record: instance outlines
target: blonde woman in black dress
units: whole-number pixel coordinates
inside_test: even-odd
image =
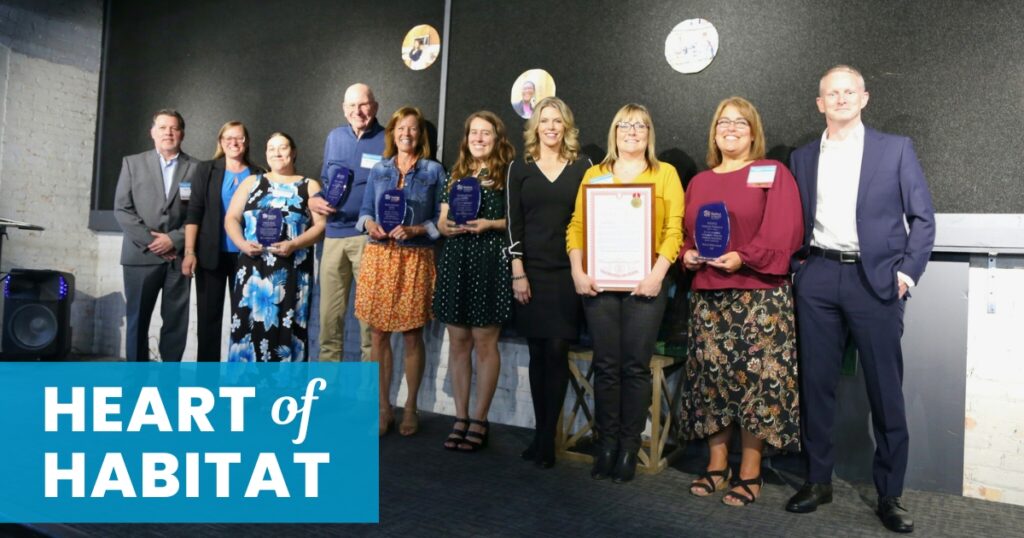
[[[578,337],[582,305],[573,283],[564,232],[572,216],[576,195],[585,172],[592,164],[589,159],[579,157],[578,133],[571,110],[560,98],[550,96],[537,104],[536,111],[527,122],[524,133],[524,155],[509,166],[507,194],[509,250],[512,260],[512,285],[516,308],[516,327],[520,335],[527,338],[530,352],[529,376],[536,426],[533,442],[522,454],[523,459],[534,462],[541,468],[553,467],[556,427],[568,384],[568,345]]]

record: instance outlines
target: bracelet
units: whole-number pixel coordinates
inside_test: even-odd
[[[516,276],[512,276],[511,279],[513,281],[522,280],[527,278],[527,275],[523,274],[523,275]]]
[[[187,250],[187,248],[184,252],[184,256],[195,256],[196,254],[194,250]]]

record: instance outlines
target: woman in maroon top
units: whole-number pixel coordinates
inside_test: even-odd
[[[760,470],[764,442],[780,449],[799,449],[798,386],[793,304],[789,281],[790,257],[800,246],[803,227],[799,194],[792,175],[781,162],[765,159],[765,139],[760,117],[753,105],[741,97],[732,97],[719,103],[709,130],[707,164],[712,168],[693,177],[686,192],[685,231],[682,261],[685,268],[693,272],[688,358],[686,365],[687,389],[683,394],[680,413],[683,438],[708,438],[710,457],[705,473],[692,483],[690,492],[703,497],[731,485],[722,502],[737,507],[755,502],[763,483]],[[731,226],[725,254],[709,260],[702,259],[695,243],[694,229],[703,204],[725,202]],[[742,444],[742,461],[735,479],[729,482],[728,443],[735,426],[739,425]]]

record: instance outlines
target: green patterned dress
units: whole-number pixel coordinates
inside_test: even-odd
[[[444,243],[438,264],[437,275],[432,307],[435,318],[447,324],[481,327],[502,324],[510,318],[512,309],[511,268],[504,252],[506,244],[504,230],[489,230],[480,234],[467,233],[447,238]],[[479,218],[496,220],[505,218],[506,212],[504,191],[482,188]],[[445,189],[441,202],[447,204],[449,192]]]

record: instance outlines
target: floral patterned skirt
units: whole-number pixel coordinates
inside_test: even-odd
[[[266,252],[253,258],[240,253],[237,272],[232,279],[232,299],[235,304],[233,311],[228,362],[308,361],[307,345],[311,287],[314,257],[311,248],[296,250],[291,256],[282,257]]]
[[[735,289],[694,291],[692,296],[688,354],[685,370],[686,377],[679,412],[681,435],[684,439],[705,438],[734,423],[774,447],[789,450],[800,450],[800,434],[797,359],[793,302],[790,285],[772,289]]]
[[[355,314],[358,319],[381,331],[392,332],[402,332],[422,327],[428,322],[431,316],[431,299],[434,290],[435,274],[435,260],[433,248],[399,246],[390,241],[386,243],[368,242],[363,253],[359,275],[356,287]]]

